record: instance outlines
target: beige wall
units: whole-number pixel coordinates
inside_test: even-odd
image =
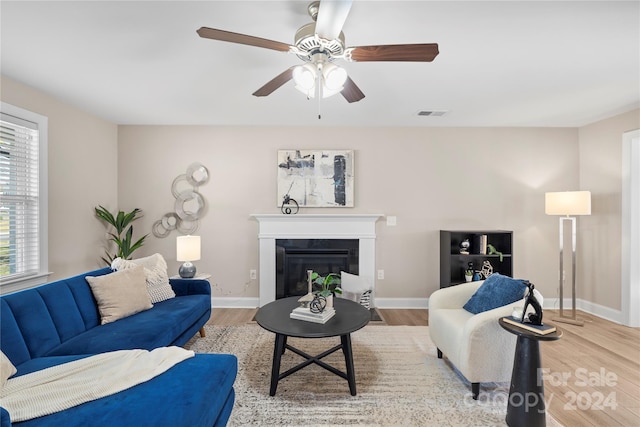
[[[591,189],[593,196],[593,215],[579,218],[579,297],[593,304],[620,310],[620,220],[621,136],[624,131],[640,127],[638,110],[577,129],[548,128],[288,128],[168,126],[116,126],[3,76],[1,100],[49,117],[49,232],[50,266],[55,280],[98,267],[105,240],[104,228],[93,216],[93,207],[101,203],[113,210],[140,207],[146,215],[136,223],[136,235],[149,232],[154,221],[175,208],[170,184],[191,162],[200,161],[210,169],[211,181],[200,189],[209,206],[198,232],[203,237],[202,260],[198,262],[199,271],[213,273],[214,295],[229,297],[258,297],[258,282],[248,280],[248,269],[258,269],[257,224],[248,218],[251,213],[278,213],[275,197],[276,150],[286,148],[355,149],[356,195],[354,209],[319,209],[302,211],[330,213],[342,212],[379,213],[398,216],[398,226],[389,228],[382,219],[377,225],[378,239],[377,268],[385,270],[385,280],[377,282],[378,298],[427,298],[438,286],[438,229],[509,229],[514,231],[514,276],[531,279],[548,298],[557,298],[557,219],[544,215],[544,192],[571,189]],[[176,272],[175,232],[163,240],[150,235],[139,255],[161,252],[167,259],[172,272]]]
[[[214,293],[219,296],[252,297],[258,296],[258,283],[248,281],[249,269],[258,269],[257,223],[249,219],[251,213],[276,213],[276,151],[285,148],[355,149],[355,208],[305,210],[301,212],[346,213],[378,213],[397,216],[398,226],[389,228],[382,220],[377,225],[377,269],[385,269],[385,279],[377,282],[377,298],[426,298],[439,287],[439,229],[508,229],[514,231],[514,272],[517,277],[530,279],[549,297],[557,297],[557,220],[544,214],[544,192],[562,188],[575,188],[578,184],[578,129],[483,128],[247,128],[156,126],[119,126],[119,200],[122,209],[142,208],[146,214],[140,224],[146,231],[165,213],[173,210],[172,181],[193,162],[200,161],[211,171],[211,181],[199,189],[210,205],[197,233],[203,237],[202,260],[197,263],[199,271],[213,273]],[[151,236],[143,249],[145,253],[160,252],[167,258],[171,270],[176,271],[178,264],[175,260],[175,231],[168,238],[160,239]]]
[[[94,216],[93,207],[101,203],[112,209],[117,206],[117,126],[75,108],[50,96],[2,76],[1,81],[1,101],[48,117],[48,134],[49,240],[49,268],[52,273],[50,280],[62,278],[100,267],[98,260],[102,253],[105,229]]]
[[[621,244],[622,136],[624,132],[640,128],[640,109],[583,127],[579,131],[580,181],[580,189],[592,191],[592,216],[579,217],[580,259],[578,297],[585,300],[617,310],[621,309]]]

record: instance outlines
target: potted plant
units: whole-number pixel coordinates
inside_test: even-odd
[[[137,208],[128,213],[121,211],[114,215],[101,205],[95,208],[95,213],[98,218],[110,225],[116,230],[113,232],[109,232],[110,240],[116,244],[117,250],[115,254],[111,254],[108,249],[104,251],[106,256],[101,258],[106,264],[110,266],[113,260],[119,257],[125,259],[130,259],[134,251],[142,246],[148,234],[143,236],[134,242],[133,239],[133,225],[129,225],[141,216],[141,210]]]
[[[339,274],[334,273],[330,273],[324,277],[319,275],[317,272],[313,272],[311,276],[312,282],[320,287],[320,289],[313,292],[314,294],[322,296],[326,299],[327,303],[326,307],[333,307],[333,294],[342,294],[342,289],[337,285],[341,285],[341,279]]]
[[[464,274],[465,276],[465,281],[467,282],[471,282],[473,278],[473,270],[469,269],[467,269]]]

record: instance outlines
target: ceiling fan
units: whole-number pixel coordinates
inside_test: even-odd
[[[360,46],[354,47],[345,47],[345,40],[342,29],[352,4],[352,0],[313,1],[308,7],[308,11],[314,22],[304,25],[296,31],[293,45],[243,34],[205,27],[197,30],[198,35],[203,38],[242,44],[280,51],[295,53],[305,64],[290,67],[253,93],[254,97],[268,96],[284,84],[293,79],[297,89],[306,94],[308,98],[316,97],[321,98],[331,96],[339,92],[350,103],[359,101],[366,96],[347,74],[345,70],[333,63],[337,58],[352,62],[391,61],[432,62],[439,52],[438,45],[434,43]]]

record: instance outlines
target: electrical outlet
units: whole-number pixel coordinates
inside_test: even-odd
[[[397,217],[395,216],[387,216],[386,219],[387,226],[396,226],[397,224]]]
[[[251,269],[253,270],[250,270],[250,279],[253,280],[257,279],[257,271],[255,269]]]
[[[380,280],[384,280],[384,270],[381,269],[377,271],[377,278]]]

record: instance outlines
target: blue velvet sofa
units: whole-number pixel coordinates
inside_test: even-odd
[[[170,283],[177,297],[153,304],[153,308],[101,326],[99,310],[85,276],[98,276],[111,273],[111,268],[105,268],[0,297],[0,348],[17,368],[17,376],[103,352],[128,349],[152,349],[164,346],[182,346],[200,330],[211,316],[210,283],[205,280],[172,279]],[[225,426],[231,413],[235,397],[233,387],[237,372],[237,357],[226,354],[197,354],[149,381],[112,395],[43,417],[11,424],[7,410],[0,408],[1,427],[13,426],[18,427],[125,426]]]

